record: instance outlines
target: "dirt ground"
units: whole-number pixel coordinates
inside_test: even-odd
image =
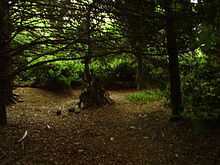
[[[15,91],[22,97],[20,98],[24,101],[10,107],[8,111],[8,126],[0,129],[0,165],[84,165],[220,165],[220,130],[217,129],[201,134],[196,133],[191,127],[190,123],[177,124],[169,122],[169,110],[163,107],[159,101],[146,104],[135,104],[126,100],[124,96],[134,91],[111,91],[110,93],[115,102],[114,104],[103,108],[83,110],[79,114],[71,113],[67,109],[71,107],[80,95],[78,90],[59,94],[40,89],[32,88],[19,88]],[[19,143],[18,141],[24,134],[27,130],[27,135],[23,142]],[[57,116],[57,110],[61,110],[62,114]]]

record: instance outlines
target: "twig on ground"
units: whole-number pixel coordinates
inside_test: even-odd
[[[24,133],[24,135],[16,142],[18,143],[22,143],[25,139],[27,136],[28,132],[27,129]]]
[[[25,146],[24,141],[26,138],[28,134],[28,133],[27,129],[24,133],[24,135],[16,142],[19,143],[22,145],[22,149],[25,150]]]

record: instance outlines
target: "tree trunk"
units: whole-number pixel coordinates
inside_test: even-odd
[[[179,70],[178,53],[176,39],[175,19],[174,12],[172,8],[173,1],[171,0],[167,0],[166,3],[165,10],[166,8],[166,25],[167,45],[167,50],[169,58],[169,63],[170,83],[171,103],[172,112],[173,116],[179,117],[183,110],[182,99],[181,88],[180,75]]]
[[[90,69],[90,65],[89,67],[90,63],[90,60],[88,56],[86,59],[85,57],[84,66],[84,81],[90,84],[92,79]]]
[[[90,56],[92,55],[91,38],[91,12],[92,6],[90,6],[89,5],[88,10],[86,17],[86,32],[85,32],[87,36],[86,35],[87,41],[87,43],[88,49],[86,53],[86,57],[84,63],[84,76],[85,76],[84,78],[86,82],[90,84],[92,80],[92,76],[90,70],[91,57]]]
[[[6,106],[5,104],[0,104],[0,127],[2,125],[6,125],[7,123],[7,119]]]
[[[9,53],[9,49],[10,45],[9,40],[10,35],[9,34],[9,11],[8,0],[1,0],[0,3],[0,125],[6,125],[7,123],[6,106],[10,98],[11,94],[11,80],[10,76],[11,58]]]
[[[142,89],[144,85],[143,84],[143,61],[142,56],[138,55],[136,55],[137,61],[137,71],[136,75],[137,73],[136,78],[137,88],[138,90]]]

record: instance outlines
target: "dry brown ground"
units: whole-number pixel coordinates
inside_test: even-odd
[[[16,164],[29,165],[128,165],[216,165],[220,164],[219,152],[220,152],[220,130],[213,130],[206,134],[194,134],[189,124],[176,125],[168,121],[169,113],[159,102],[155,102],[147,104],[134,104],[126,100],[124,96],[133,91],[111,91],[111,97],[115,100],[115,104],[102,108],[85,110],[78,114],[68,112],[67,110],[76,100],[80,91],[73,91],[63,94],[58,94],[40,89],[30,88],[19,88],[15,91],[22,97],[24,102],[19,103],[9,108],[9,115],[8,126],[0,129],[0,165],[12,165]],[[21,138],[27,129],[28,134],[23,143],[17,143],[18,139]],[[57,116],[56,111],[62,109],[62,115]]]

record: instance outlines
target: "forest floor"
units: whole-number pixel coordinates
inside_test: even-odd
[[[130,90],[120,91],[110,91],[111,97],[115,100],[114,104],[102,108],[83,110],[78,114],[68,112],[68,110],[76,101],[79,95],[79,90],[73,90],[69,92],[59,94],[40,89],[32,88],[18,88],[16,91],[24,101],[10,107],[8,111],[8,126],[0,129],[0,165],[74,165],[220,165],[220,130],[216,129],[205,133],[197,134],[191,127],[190,122],[179,124],[171,123],[169,120],[170,113],[168,109],[163,107],[162,103],[158,101],[145,104],[135,104],[126,100],[126,95],[134,91]],[[23,136],[25,131],[27,131],[27,135],[23,142],[19,143],[18,140]],[[57,117],[56,110],[61,110],[62,114]]]

